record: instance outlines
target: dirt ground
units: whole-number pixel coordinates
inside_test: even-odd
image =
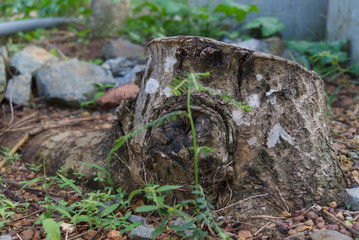
[[[300,233],[306,239],[311,231],[324,229],[335,230],[352,237],[359,231],[359,212],[347,210],[343,204],[333,202],[319,210],[316,206],[310,206],[306,209],[290,209],[290,212],[284,212],[279,216],[261,216],[267,223],[261,226],[255,226],[237,221],[227,216],[222,216],[221,227],[234,239],[283,239]],[[0,115],[0,145],[12,149],[28,131],[37,128],[45,129],[62,127],[69,129],[102,129],[106,131],[110,129],[115,118],[113,113],[96,109],[71,109],[45,105],[40,99],[35,99],[30,107],[14,106],[13,113],[7,102],[3,103]],[[348,187],[359,187],[359,159],[353,159],[354,153],[359,153],[359,81],[346,76],[342,76],[331,82],[327,82],[325,86],[330,103],[328,107],[328,120],[338,160],[347,179]],[[27,182],[43,175],[42,171],[33,171],[22,160],[13,160],[5,164],[1,169],[1,178],[8,182],[1,188],[7,199],[15,203],[27,201],[29,206],[26,212],[15,208],[15,213],[0,231],[1,234],[9,234],[15,239],[44,239],[46,235],[40,224],[32,227],[44,210],[38,202],[45,199],[45,193],[40,182],[24,188],[17,196],[18,188],[24,185],[19,182]],[[47,48],[55,47],[68,57],[91,60],[103,58],[103,47],[109,39],[96,39],[87,44],[81,44],[68,40],[53,42]],[[63,239],[109,239],[110,229],[91,229],[88,224],[80,224],[72,234],[65,236],[66,232],[62,229]],[[79,201],[80,197],[74,192],[68,192],[53,184],[47,191],[55,198],[59,198],[71,202]],[[157,217],[151,216],[148,221],[153,224],[159,221]],[[220,239],[208,229],[211,239]],[[128,239],[127,233],[118,239]],[[85,191],[90,192],[83,186],[77,186]],[[30,235],[29,228],[33,234],[31,238],[26,238]],[[159,239],[165,239],[166,235],[161,235]],[[61,220],[59,214],[56,220]],[[22,153],[20,147],[18,154]],[[174,235],[174,239],[180,239]]]

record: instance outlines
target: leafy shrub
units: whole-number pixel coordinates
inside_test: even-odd
[[[354,64],[354,65],[349,67],[345,67],[348,59],[348,55],[346,51],[346,47],[348,43],[345,39],[340,41],[327,42],[323,41],[319,42],[301,41],[287,41],[287,47],[290,49],[294,49],[302,54],[306,54],[311,65],[314,71],[323,78],[326,77],[334,78],[344,73],[350,73],[356,76],[359,76],[359,63]]]
[[[141,43],[152,38],[177,35],[196,35],[218,39],[227,34],[228,34],[229,25],[224,23],[226,19],[234,18],[239,22],[243,21],[246,16],[249,12],[258,12],[258,8],[254,5],[246,5],[240,4],[227,0],[220,3],[211,13],[209,4],[196,7],[190,5],[188,0],[154,0],[152,1],[136,0],[131,12],[132,16],[127,19],[121,32],[125,34],[130,40]]]
[[[70,0],[5,0],[1,2],[0,9],[3,15],[2,17],[9,18],[9,17],[18,15],[18,17],[23,18],[30,18],[30,13],[35,12],[39,17],[60,16],[76,16],[74,17],[83,16],[87,16],[92,13],[89,7],[91,0],[75,0],[77,1]]]
[[[273,17],[260,17],[254,19],[247,23],[241,28],[245,30],[247,30],[245,29],[251,30],[252,35],[254,32],[255,36],[253,37],[263,38],[272,36],[276,34],[280,31],[285,29],[285,25],[284,24],[280,22],[279,18]]]

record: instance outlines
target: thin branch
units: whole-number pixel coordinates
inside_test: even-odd
[[[216,213],[224,210],[237,205],[249,200],[260,197],[262,197],[266,196],[270,193],[264,193],[266,194],[262,194],[249,197],[245,199],[239,201],[235,203],[229,205],[223,208],[219,209],[215,211],[214,212]]]

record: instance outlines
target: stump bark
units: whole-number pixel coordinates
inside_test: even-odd
[[[112,140],[122,136],[170,112],[186,109],[186,96],[176,96],[170,93],[169,86],[174,78],[189,72],[209,72],[211,77],[199,79],[203,85],[230,96],[252,107],[252,111],[246,112],[227,103],[221,98],[204,93],[194,92],[191,96],[191,109],[193,113],[198,143],[216,149],[208,159],[200,155],[199,164],[200,183],[206,190],[215,203],[217,208],[222,208],[249,197],[266,194],[226,209],[227,213],[242,216],[261,213],[276,214],[288,208],[301,208],[313,203],[324,204],[334,200],[339,202],[345,185],[342,173],[336,159],[329,135],[326,119],[326,104],[322,79],[316,74],[293,62],[274,56],[237,47],[205,38],[180,36],[153,40],[146,47],[147,67],[139,79],[140,91],[136,99],[123,102],[117,109],[118,118],[112,130]],[[112,156],[111,169],[118,183],[127,190],[131,190],[146,182],[157,182],[161,184],[177,184],[184,185],[187,191],[176,193],[175,197],[179,200],[190,197],[190,185],[194,185],[194,170],[193,153],[189,149],[193,143],[188,121],[180,118],[173,121],[166,122],[158,128],[149,128],[131,139]]]

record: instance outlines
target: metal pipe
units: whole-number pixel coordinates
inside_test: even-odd
[[[17,32],[23,31],[32,30],[39,28],[49,28],[63,25],[78,21],[78,20],[73,18],[55,17],[51,17],[47,18],[41,18],[33,19],[19,20],[10,22],[6,22],[0,23],[0,36],[4,36],[16,33]]]

